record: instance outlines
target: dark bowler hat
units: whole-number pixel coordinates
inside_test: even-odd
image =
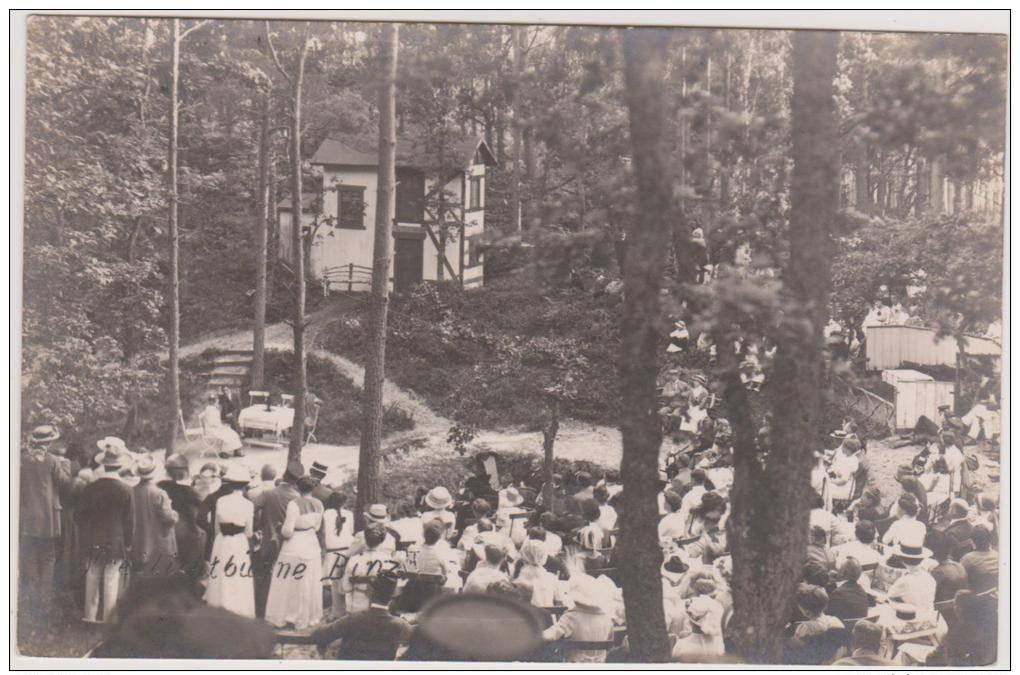
[[[286,482],[292,483],[305,474],[305,470],[300,461],[292,460],[287,465],[282,480]]]

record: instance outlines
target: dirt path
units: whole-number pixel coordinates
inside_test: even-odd
[[[622,452],[622,437],[619,429],[564,419],[561,424],[555,447],[557,457],[575,460],[583,459],[618,468]],[[413,392],[400,387],[390,380],[385,380],[383,393],[384,406],[396,405],[412,415],[415,422],[415,429],[398,436],[425,436],[429,445],[446,447],[446,434],[454,422],[432,410],[422,398]],[[351,360],[315,346],[320,332],[327,328],[333,315],[328,308],[311,315],[305,341],[310,345],[309,354],[330,362],[341,374],[349,378],[358,388],[362,387],[364,379],[364,368]],[[475,447],[486,447],[498,452],[524,452],[537,454],[542,452],[542,436],[540,432],[527,432],[500,430],[482,430],[471,444]],[[181,348],[181,358],[197,355],[208,349],[230,350],[251,349],[251,332],[246,330],[198,340]],[[266,327],[266,349],[288,350],[292,348],[292,329],[288,324],[278,323]],[[672,445],[667,441],[663,450],[667,451]],[[386,440],[390,443],[400,438],[394,437]]]

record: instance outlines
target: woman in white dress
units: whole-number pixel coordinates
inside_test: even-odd
[[[322,553],[317,533],[322,525],[324,506],[319,500],[310,495],[317,482],[309,476],[301,476],[296,485],[300,496],[288,503],[281,533],[285,541],[273,569],[270,590],[267,602],[265,620],[272,625],[282,627],[292,623],[297,630],[320,623],[323,613],[322,580]]]
[[[341,584],[346,563],[346,558],[353,539],[354,516],[352,512],[344,507],[348,496],[340,492],[335,492],[327,498],[323,515],[323,539],[324,545],[323,568],[323,577],[326,585],[330,588],[331,598],[330,614],[332,619],[339,619],[346,613],[344,605],[345,597]]]
[[[249,551],[249,543],[253,533],[254,504],[244,496],[243,490],[251,480],[242,466],[232,466],[222,480],[224,488],[232,490],[217,500],[215,511],[215,537],[212,548],[210,568],[204,601],[213,606],[218,606],[240,615],[250,617],[255,617],[254,589]]]
[[[231,428],[223,424],[216,394],[209,394],[207,401],[207,405],[199,416],[199,420],[205,436],[216,439],[218,446],[218,450],[221,454],[228,453],[237,454],[242,446],[242,441],[239,435]]]

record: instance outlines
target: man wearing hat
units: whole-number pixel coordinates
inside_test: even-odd
[[[60,494],[71,487],[70,461],[48,452],[49,445],[61,436],[55,426],[45,425],[37,427],[32,431],[20,457],[19,574],[23,596],[19,605],[26,608],[31,607],[37,612],[39,608],[48,607],[52,596],[57,547],[62,534]]]
[[[156,464],[151,455],[147,454],[139,458],[135,468],[140,482],[131,490],[134,515],[134,532],[131,556],[133,570],[142,577],[150,577],[174,574],[178,571],[178,552],[174,527],[179,517],[173,509],[169,495],[154,482]]]
[[[202,573],[205,560],[206,531],[199,526],[199,516],[203,502],[191,483],[189,461],[181,454],[172,454],[166,458],[164,466],[168,478],[156,484],[169,496],[171,507],[178,517],[174,527],[174,536],[178,552],[178,561],[181,568],[191,579],[197,580]]]
[[[924,546],[924,537],[911,534],[900,538],[898,543],[892,549],[891,555],[902,562],[905,572],[889,588],[887,594],[890,601],[896,601],[909,604],[920,610],[930,610],[934,608],[937,584],[935,578],[922,566],[922,562],[932,557],[932,551]]]
[[[252,564],[254,572],[256,615],[261,618],[264,614],[271,583],[272,570],[282,545],[281,531],[286,515],[287,505],[299,496],[295,483],[305,473],[303,465],[297,461],[291,461],[287,465],[284,475],[276,487],[262,491],[252,498],[255,508],[255,521],[258,529],[256,549],[252,553]]]
[[[366,529],[370,524],[377,524],[383,527],[385,534],[383,540],[378,546],[380,551],[390,554],[394,553],[396,549],[396,539],[388,528],[391,519],[386,505],[379,503],[370,505],[363,515]],[[363,530],[354,535],[348,554],[350,559],[366,550],[365,531]]]
[[[456,515],[449,509],[453,504],[453,497],[445,486],[436,486],[426,494],[424,501],[429,510],[422,513],[421,519],[424,524],[434,520],[440,520],[445,527],[444,539],[452,532],[456,521]]]
[[[128,548],[134,540],[134,517],[131,488],[121,480],[120,471],[130,466],[131,460],[124,442],[117,437],[107,437],[96,443],[102,450],[94,460],[103,467],[100,476],[84,488],[79,499],[77,512],[82,551],[86,561],[86,580],[84,620],[88,622],[110,622],[121,587],[121,575],[128,557]],[[102,607],[100,607],[100,583],[102,595]]]
[[[333,493],[335,491],[323,482],[329,470],[326,465],[314,460],[309,469],[309,475],[317,481],[317,484],[310,495],[324,504]]]

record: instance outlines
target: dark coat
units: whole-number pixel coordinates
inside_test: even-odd
[[[174,526],[179,517],[172,508],[171,501],[167,493],[150,480],[144,480],[133,488],[132,495],[134,518],[134,534],[131,557],[136,570],[146,576],[175,573],[178,569],[178,551]]]
[[[836,587],[829,595],[829,601],[826,613],[842,620],[860,618],[867,615],[869,607],[868,595],[858,583],[849,581]]]
[[[392,661],[399,646],[408,642],[412,629],[411,625],[402,618],[391,614],[385,609],[378,607],[371,607],[366,610],[354,613],[320,628],[313,633],[312,638],[315,643],[324,646],[338,639],[343,639],[337,658],[341,660],[369,660]]]
[[[261,536],[259,550],[264,555],[270,557],[274,560],[282,544],[280,532],[286,516],[287,505],[293,500],[300,496],[296,488],[288,482],[281,482],[275,487],[258,493],[252,500],[256,510],[255,523],[257,530]]]
[[[134,519],[131,488],[118,478],[106,476],[98,478],[83,489],[76,513],[83,555],[90,561],[102,564],[127,559],[127,549],[133,540],[134,528]]]
[[[61,518],[61,493],[70,490],[71,483],[70,462],[46,452],[37,461],[30,453],[24,452],[21,455],[20,510],[19,515],[21,536],[57,538],[62,535]]]
[[[179,565],[191,576],[198,576],[205,560],[206,540],[206,533],[200,526],[198,520],[202,505],[198,492],[190,484],[183,484],[170,480],[165,480],[156,484],[166,492],[170,499],[171,507],[178,515],[178,521],[174,526],[174,530],[178,553]]]
[[[965,518],[954,521],[945,528],[944,533],[953,539],[954,545],[952,558],[959,560],[966,553],[973,549],[973,545],[971,541],[973,526],[968,519]]]

